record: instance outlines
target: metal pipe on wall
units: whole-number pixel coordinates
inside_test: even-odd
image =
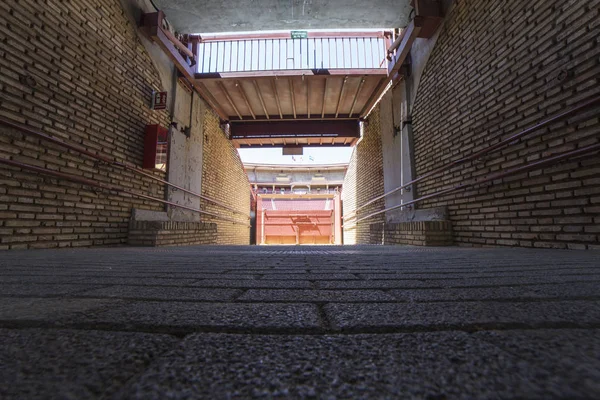
[[[75,151],[102,162],[106,164],[114,165],[133,172],[148,178],[202,199],[208,201],[234,213],[245,216],[248,219],[250,219],[249,215],[223,204],[216,200],[211,198],[189,190],[153,175],[137,167],[130,165],[125,162],[117,161],[101,155],[93,153],[79,146],[71,144],[59,139],[31,129],[22,125],[0,118],[0,124],[2,124],[18,130],[23,133],[38,137],[56,144],[68,149]]]
[[[413,180],[372,199],[360,206],[350,213],[342,217],[344,220],[355,216],[359,210],[375,202],[412,185],[422,180],[446,171],[454,167],[477,159],[486,154],[507,146],[512,142],[537,130],[557,121],[571,116],[587,108],[600,104],[600,96],[597,96],[571,109],[549,118],[537,124],[484,149],[467,157],[456,160],[437,168],[418,177]]]
[[[355,221],[350,223],[349,229],[356,225],[361,221],[386,212],[421,202],[428,199],[437,197],[463,189],[506,177],[517,173],[526,172],[554,164],[567,158],[581,156],[593,152],[600,151],[600,143],[593,145],[587,146],[579,149],[563,153],[532,163],[488,176],[482,179],[478,179],[472,182],[466,184],[462,184],[427,195],[400,205],[391,207],[372,213],[360,218]]]
[[[128,190],[115,185],[104,184],[96,181],[74,175],[63,173],[32,165],[18,162],[12,160],[0,158],[0,164],[10,165],[11,166],[33,171],[78,183],[99,188],[104,190],[118,192],[120,195],[125,194],[170,205],[176,207],[185,209],[203,214],[209,215],[215,218],[246,226],[251,226],[246,222],[241,222],[210,212],[179,204]]]

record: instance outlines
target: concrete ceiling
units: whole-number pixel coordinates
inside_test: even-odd
[[[164,11],[169,22],[181,33],[199,33],[276,30],[320,29],[347,29],[392,28],[403,27],[407,25],[410,11],[409,0],[243,0],[153,0],[157,7]]]

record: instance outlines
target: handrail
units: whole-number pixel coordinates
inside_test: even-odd
[[[0,158],[0,164],[4,164],[41,173],[48,175],[94,187],[110,191],[115,191],[120,194],[124,193],[133,196],[155,201],[177,207],[197,212],[203,214],[209,215],[215,218],[246,226],[251,226],[246,222],[240,222],[230,218],[224,217],[214,213],[179,204],[132,191],[120,187],[116,185],[101,183],[90,179],[79,177],[75,175],[63,173],[32,165],[18,162],[8,159]]]
[[[544,167],[573,156],[580,156],[600,150],[600,143],[593,145],[587,146],[579,149],[561,153],[557,155],[540,160],[539,161],[488,176],[481,179],[477,179],[469,183],[459,185],[433,193],[411,201],[369,214],[350,223],[350,228],[356,225],[361,221],[386,212],[420,202],[432,198],[436,197],[480,184],[503,178],[517,173],[526,172]]]
[[[245,216],[249,220],[250,218],[248,215],[209,197],[199,194],[169,182],[144,171],[137,167],[130,165],[124,161],[118,161],[89,151],[79,146],[68,143],[62,140],[34,130],[27,127],[2,118],[0,118],[0,123],[18,130],[23,133],[29,134],[54,143],[66,148],[80,153],[107,164],[117,166],[144,176],[156,181],[167,185],[210,202],[234,213]]]
[[[477,159],[486,154],[503,147],[516,140],[550,124],[558,120],[563,119],[577,113],[582,110],[600,103],[600,96],[597,96],[571,109],[549,118],[537,124],[484,149],[469,156],[448,163],[421,176],[416,178],[409,182],[387,192],[368,201],[343,217],[343,220],[356,216],[359,210],[375,202],[412,185],[422,180],[446,171],[461,164]]]

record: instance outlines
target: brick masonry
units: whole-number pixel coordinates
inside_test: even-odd
[[[378,106],[373,111],[367,120],[362,139],[353,151],[343,185],[342,193],[343,215],[348,215],[354,211],[358,205],[362,205],[371,199],[384,193],[383,166],[383,157],[381,143],[380,111]],[[370,224],[383,222],[384,214],[361,222],[356,225],[352,223],[350,218],[346,220],[344,230],[344,244],[365,244],[370,243]],[[380,200],[360,210],[359,217],[384,209],[384,200]]]
[[[135,26],[129,21],[118,0],[74,0],[61,2],[25,0],[6,0],[0,3],[0,117],[29,126],[44,133],[81,146],[90,151],[142,166],[144,128],[146,124],[169,125],[168,111],[149,110],[152,90],[162,90],[159,73],[138,37]],[[128,226],[132,208],[163,211],[163,205],[153,201],[122,197],[80,185],[0,165],[0,249],[40,248],[126,244],[128,237]],[[0,157],[115,185],[158,198],[165,198],[164,188],[156,182],[111,166],[99,164],[74,152],[24,135],[0,124]],[[215,160],[219,152],[227,163],[237,156],[235,149],[224,139],[218,142],[222,149],[210,145],[205,159]],[[225,233],[221,242],[240,243],[234,232],[238,230],[219,223],[219,230]],[[212,190],[204,187],[203,191],[227,204],[229,196],[220,189]],[[238,174],[237,180],[246,179],[241,168],[234,167],[229,174]],[[209,178],[206,185],[230,183]],[[216,130],[209,130],[207,136],[216,137]],[[164,178],[164,173],[155,172],[156,176]]]
[[[374,224],[370,225],[370,244],[394,244],[424,246],[448,246],[453,244],[452,225],[450,221],[418,221],[419,222],[384,223]]]
[[[129,225],[128,240],[128,245],[139,246],[149,246],[156,247],[182,245],[190,245],[213,244],[217,244],[217,225],[214,223],[207,223],[167,221],[131,221]]]
[[[207,201],[200,202],[202,209],[243,222],[248,222],[248,219],[238,213],[249,215],[250,209],[250,184],[239,155],[234,147],[221,128],[218,116],[213,111],[207,111],[204,120],[204,126],[202,194],[221,201],[226,205],[240,212],[234,213]],[[250,243],[250,227],[243,224],[235,224],[227,221],[213,220],[218,226],[218,244],[231,244],[246,245]]]
[[[423,74],[413,112],[416,176],[422,175],[450,161],[469,155],[600,93],[598,78],[600,74],[600,1],[523,1],[459,0],[451,9]],[[599,247],[600,217],[600,159],[597,153],[584,159],[572,160],[552,167],[513,176],[497,182],[420,203],[420,209],[447,205],[457,244],[470,246],[495,245],[584,249]],[[523,165],[552,155],[599,142],[600,122],[597,107],[562,122],[558,122],[480,160],[453,169],[440,178],[426,180],[417,185],[418,196],[423,196],[488,174]]]

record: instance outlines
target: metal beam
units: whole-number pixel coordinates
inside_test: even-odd
[[[254,120],[255,118],[256,120],[256,116],[252,109],[245,92],[240,82],[238,81],[236,81],[236,85],[246,104]]]
[[[386,79],[382,79],[376,90],[372,93],[371,97],[361,112],[361,117],[365,117],[373,108],[377,103],[390,83],[396,82],[399,77],[398,71],[399,72],[407,57],[415,40],[418,36],[425,22],[425,18],[421,16],[415,16],[408,26],[403,31],[399,38],[397,48],[395,54],[390,57],[391,61],[388,66],[388,76]],[[396,46],[394,43],[390,49],[394,48]]]
[[[400,69],[409,53],[414,41],[418,36],[425,21],[424,17],[416,16],[402,33],[400,41],[395,54],[391,56],[391,61],[388,67],[388,77],[393,78]]]
[[[234,110],[240,119],[244,119],[235,105],[227,90],[222,82],[219,82],[219,85],[224,94],[225,94],[226,98],[231,106]]]
[[[339,111],[343,97],[345,89],[345,86],[348,79],[348,76],[346,76],[343,81],[342,83],[342,87],[341,88],[340,93],[337,104],[335,116],[337,118],[339,114]]]
[[[355,138],[360,137],[359,123],[355,120],[345,120],[323,121],[314,119],[306,121],[270,121],[266,122],[246,121],[230,122],[231,134],[231,139],[237,139],[246,138],[250,139],[271,138],[280,138],[285,137],[289,138],[328,137],[346,137]]]
[[[362,77],[361,81],[354,96],[354,99],[349,113],[349,117],[351,118],[355,107],[362,88],[365,82],[365,77]]]
[[[197,38],[200,42],[225,41],[231,41],[257,39],[290,39],[290,32],[276,32],[274,33],[261,33],[243,34],[243,33],[203,35],[192,35],[191,38]],[[344,37],[351,38],[382,38],[392,33],[389,31],[328,31],[324,32],[307,32],[307,38],[340,38]]]
[[[171,60],[184,77],[191,83],[199,94],[219,116],[222,119],[227,120],[228,116],[220,106],[213,96],[208,92],[204,86],[195,80],[195,75],[185,59],[173,43],[167,36],[161,26],[157,25],[158,21],[157,17],[147,17],[147,14],[144,14],[143,23],[143,27],[150,39],[156,43]]]
[[[329,80],[327,79],[326,78],[325,83],[323,96],[322,107],[322,113],[321,118],[324,118],[325,113],[326,99],[326,95],[327,93]]]
[[[276,80],[274,79],[270,82],[272,82],[272,85],[275,96],[276,102],[278,109],[280,118],[283,119],[283,117],[280,100],[279,98],[278,91],[276,85]]]
[[[387,74],[385,67],[377,68],[333,69],[329,70],[325,69],[314,70],[301,69],[279,70],[257,71],[223,72],[199,73],[194,74],[196,79],[209,80],[229,79],[250,78],[288,77],[295,77],[304,75],[305,77],[313,79],[325,79],[332,76],[361,76],[365,75],[386,76]]]
[[[253,80],[253,82],[255,89],[257,93],[264,112],[267,119],[270,119],[269,113],[268,112],[261,92],[257,82],[255,81],[257,80]]]
[[[292,105],[293,113],[294,118],[296,118],[296,108],[295,97],[293,80],[289,78],[288,77],[288,81],[291,94],[291,101]]]
[[[310,82],[307,78],[306,80],[307,94],[307,113],[309,120],[311,116],[310,107]]]
[[[296,118],[292,115],[284,114],[281,119],[278,115],[271,116],[269,120],[265,117],[258,115],[257,116],[256,120],[251,120],[245,119],[243,120],[251,122],[256,121],[269,121],[302,120],[315,120],[314,115],[311,114],[311,118],[306,114],[296,114]],[[337,119],[334,114],[325,114],[324,118],[319,118],[322,120],[337,120],[335,119],[344,120],[358,120],[358,116],[350,117],[349,114],[339,114]],[[233,116],[228,119],[228,121],[240,121],[239,117]]]

